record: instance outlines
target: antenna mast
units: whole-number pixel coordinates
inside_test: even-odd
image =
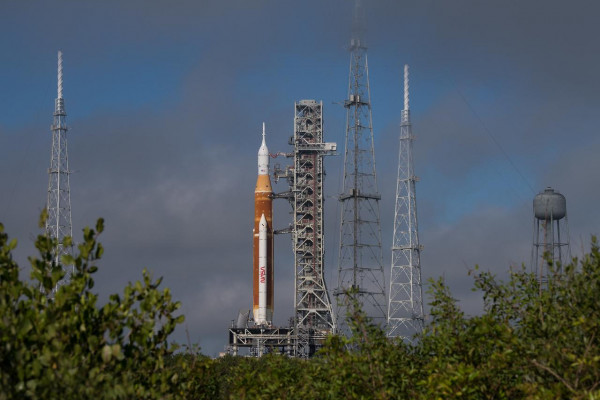
[[[401,122],[399,154],[393,238],[388,311],[388,336],[393,337],[399,336],[409,341],[414,334],[420,332],[423,328],[424,317],[422,293],[420,254],[422,248],[419,242],[415,184],[418,180],[414,173],[412,150],[414,138],[411,127],[409,105],[409,67],[405,64],[404,71],[404,110],[402,111]]]
[[[348,98],[344,103],[347,113],[345,142],[343,191],[339,198],[342,204],[338,266],[338,285],[334,292],[338,305],[338,326],[341,333],[348,333],[346,318],[352,300],[357,300],[375,323],[384,324],[386,316],[385,309],[385,288],[381,244],[381,235],[379,205],[380,196],[377,186],[368,71],[367,48],[363,39],[364,25],[359,2],[356,0],[350,49],[350,65]]]
[[[45,229],[47,236],[57,240],[57,245],[54,256],[54,264],[61,265],[61,255],[72,253],[72,248],[64,246],[64,237],[72,237],[72,230],[69,175],[71,173],[68,166],[67,135],[66,114],[63,96],[63,72],[62,51],[58,51],[58,78],[57,97],[55,101],[55,107],[53,124],[51,128],[52,134],[51,160],[48,172],[49,176],[48,193],[46,208],[48,214]],[[65,277],[57,284],[57,288],[68,281],[73,270],[72,265],[70,269],[63,267],[66,273]]]

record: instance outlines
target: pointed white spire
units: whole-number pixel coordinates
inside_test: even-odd
[[[261,145],[258,152],[258,175],[268,175],[269,163],[269,154],[268,149],[266,144],[265,123],[263,122],[262,144]]]
[[[57,98],[62,100],[63,96],[63,86],[62,88],[63,80],[63,76],[62,55],[62,51],[58,50],[58,79]]]
[[[404,110],[407,111],[409,110],[409,66],[405,63],[404,70]]]

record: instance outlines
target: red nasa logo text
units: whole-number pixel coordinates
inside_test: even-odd
[[[266,281],[266,267],[262,266],[260,268],[260,283],[265,283]]]

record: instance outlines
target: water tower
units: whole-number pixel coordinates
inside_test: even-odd
[[[555,265],[556,271],[559,272],[563,264],[569,262],[570,256],[569,236],[565,196],[548,186],[544,191],[537,194],[533,200],[534,224],[532,255],[532,263],[531,261],[532,272],[535,272],[541,287],[546,284],[548,277],[548,261]]]

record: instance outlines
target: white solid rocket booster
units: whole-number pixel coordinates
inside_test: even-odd
[[[258,256],[259,266],[259,304],[256,324],[267,324],[267,223],[264,214],[262,214],[259,224],[259,252]]]

